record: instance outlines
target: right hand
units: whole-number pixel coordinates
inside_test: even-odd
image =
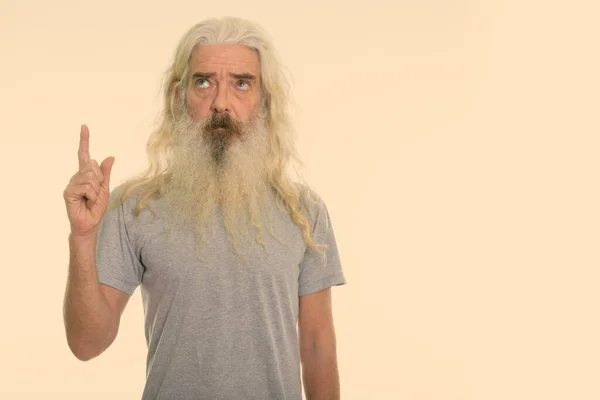
[[[115,157],[108,157],[99,166],[96,160],[91,160],[89,152],[89,128],[83,124],[80,132],[80,138],[78,154],[79,162],[79,171],[73,175],[63,193],[71,229],[71,234],[80,237],[86,237],[96,233],[103,216],[106,211],[110,194],[110,176]]]

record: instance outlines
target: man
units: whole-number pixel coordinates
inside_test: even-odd
[[[145,330],[148,348],[147,377],[142,399],[301,399],[303,386],[308,399],[340,399],[330,287],[346,284],[327,207],[315,191],[288,176],[288,167],[298,161],[287,111],[287,87],[275,50],[262,27],[238,18],[209,19],[191,28],[180,41],[165,83],[165,107],[160,125],[148,141],[149,169],[143,174],[124,183],[111,192],[109,186],[114,157],[109,157],[99,164],[89,156],[89,128],[82,126],[79,149],[79,169],[63,192],[71,228],[69,273],[65,297],[64,314],[68,346],[79,360],[89,360],[103,353],[115,340],[124,306],[139,285],[145,312]]]

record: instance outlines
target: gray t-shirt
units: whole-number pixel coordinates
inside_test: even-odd
[[[122,206],[106,212],[100,226],[97,248],[97,269],[100,282],[130,294],[140,287],[145,315],[145,332],[148,349],[146,364],[146,379],[142,400],[216,399],[231,400],[302,400],[301,369],[297,325],[299,297],[328,287],[346,284],[327,207],[321,198],[315,214],[309,217],[315,243],[327,243],[325,268],[322,254],[304,244],[300,228],[273,201],[273,226],[278,237],[288,245],[284,245],[264,231],[263,239],[267,244],[267,253],[258,247],[247,252],[249,263],[240,263],[230,248],[218,206],[212,218],[213,231],[208,233],[206,245],[200,250],[202,262],[194,255],[194,237],[185,231],[170,231],[163,215],[144,208],[138,217],[134,216],[135,196],[127,199]],[[150,202],[153,211],[160,210],[159,201]]]

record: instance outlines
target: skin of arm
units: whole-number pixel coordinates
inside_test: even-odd
[[[331,302],[331,287],[326,289],[300,297],[299,308],[299,326],[300,350],[304,388],[307,400],[340,400],[340,392],[339,375],[337,361],[336,341]]]
[[[129,295],[99,283],[97,276],[95,260],[97,231],[92,234],[84,237],[69,235],[70,258],[67,283],[64,298],[63,313],[67,342],[72,353],[81,361],[87,361],[101,354],[112,344],[118,332],[120,316],[128,300]]]

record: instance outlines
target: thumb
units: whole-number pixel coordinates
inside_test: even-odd
[[[110,176],[115,159],[114,157],[108,157],[101,163],[100,168],[104,176],[104,180],[102,184],[106,189],[110,189]]]

